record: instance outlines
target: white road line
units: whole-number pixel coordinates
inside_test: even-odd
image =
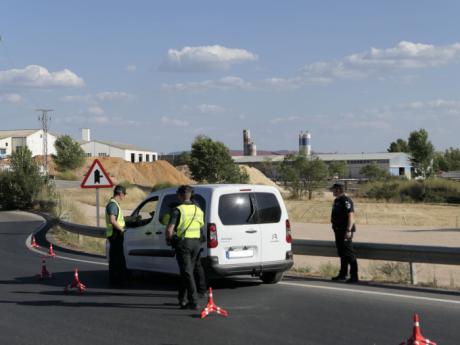
[[[108,263],[104,262],[101,262],[86,260],[79,259],[67,257],[66,256],[56,255],[55,258],[78,262],[93,264],[97,265],[108,266]],[[39,254],[43,255],[47,255],[48,253],[49,252],[39,250],[35,248],[31,247],[30,242],[31,244],[32,233],[26,240],[25,244],[28,249]]]
[[[446,303],[453,304],[460,304],[460,300],[452,300],[435,298],[418,296],[400,294],[396,294],[383,292],[362,290],[358,289],[353,289],[336,287],[332,287],[317,285],[305,284],[286,282],[281,282],[278,284],[300,287],[307,288],[328,290],[346,292],[361,294],[374,295],[392,297],[410,299],[421,300],[425,301]]]

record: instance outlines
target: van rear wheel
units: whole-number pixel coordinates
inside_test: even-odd
[[[280,282],[283,277],[284,272],[280,271],[282,272],[266,272],[261,275],[261,280],[266,284],[274,284]]]

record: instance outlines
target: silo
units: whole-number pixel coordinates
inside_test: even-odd
[[[250,134],[250,132],[248,129],[244,129],[243,132],[243,154],[244,156],[248,156],[249,154]]]
[[[310,156],[311,154],[311,136],[309,132],[305,132],[301,131],[299,135],[299,154]]]

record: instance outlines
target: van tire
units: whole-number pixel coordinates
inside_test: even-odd
[[[266,284],[273,284],[277,283],[282,280],[284,274],[285,273],[281,271],[279,272],[268,272],[262,273],[261,278],[262,281]]]

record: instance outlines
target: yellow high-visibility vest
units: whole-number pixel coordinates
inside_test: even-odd
[[[117,224],[118,224],[120,228],[124,229],[125,225],[125,222],[122,210],[120,206],[116,200],[112,199],[109,201],[115,203],[118,209]],[[107,212],[107,209],[106,212],[106,237],[109,238],[113,233],[113,226],[110,221],[110,217]]]
[[[177,236],[181,238],[200,238],[200,230],[204,224],[204,214],[202,210],[197,206],[193,204],[183,204],[177,207],[180,212],[180,220],[176,230]]]

